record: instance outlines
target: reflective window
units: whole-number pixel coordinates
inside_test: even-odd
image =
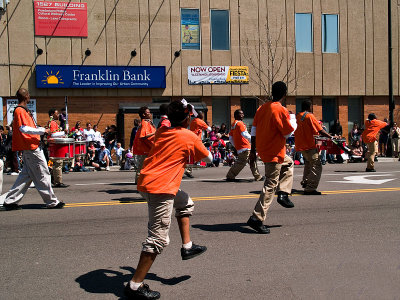
[[[229,126],[230,122],[230,102],[228,97],[213,97],[212,100],[212,125],[216,125],[219,128],[223,122]]]
[[[313,52],[313,37],[312,18],[312,14],[308,13],[296,13],[295,18],[296,51],[297,52]]]
[[[248,132],[251,129],[254,117],[258,108],[258,100],[255,98],[241,98],[240,101],[241,110],[244,112],[244,117],[243,122],[246,124]]]
[[[200,50],[200,28],[199,13],[199,9],[181,9],[181,39],[182,49],[186,50],[190,49],[195,50]]]
[[[322,17],[322,51],[325,53],[338,53],[339,51],[339,33],[338,28],[339,30],[338,21],[338,15],[334,14],[323,14]]]
[[[360,129],[363,125],[363,104],[362,97],[349,97],[348,100],[348,132],[351,132],[355,123],[357,123],[357,124]]]
[[[230,37],[229,10],[211,10],[211,50],[230,50]]]

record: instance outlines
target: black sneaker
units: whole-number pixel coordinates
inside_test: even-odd
[[[316,190],[312,190],[314,191],[304,191],[304,195],[322,195],[322,193]]]
[[[270,230],[259,220],[254,220],[251,216],[247,222],[248,227],[249,226],[256,231],[261,234],[269,234],[270,232]]]
[[[181,248],[181,254],[182,260],[187,260],[195,257],[202,254],[203,253],[208,249],[204,246],[197,245],[193,243],[191,248],[189,249]]]
[[[375,171],[377,170],[373,169],[366,168],[366,172],[377,172]]]
[[[65,203],[60,201],[56,206],[50,206],[52,207],[47,206],[48,209],[62,209],[65,205]]]
[[[21,210],[22,208],[18,204],[14,203],[10,204],[4,203],[1,210],[9,211],[16,210]]]
[[[282,206],[286,208],[293,208],[294,206],[294,205],[289,198],[287,193],[279,193],[277,198],[277,202]]]
[[[256,181],[264,181],[265,180],[265,176],[263,176],[257,179],[254,180]]]
[[[127,299],[134,300],[132,299],[137,300],[141,299],[145,300],[146,299],[159,299],[160,297],[160,293],[156,291],[151,290],[147,284],[143,284],[136,290],[132,290],[130,287],[129,281],[124,289],[124,295],[125,295]]]
[[[69,187],[69,185],[62,183],[56,183],[58,184],[54,184],[53,187],[54,188],[65,188]]]

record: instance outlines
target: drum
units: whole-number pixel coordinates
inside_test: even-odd
[[[75,140],[71,138],[49,138],[48,141],[49,145],[48,150],[49,148],[49,155],[50,159],[72,159],[74,154],[74,144]]]
[[[189,168],[205,168],[206,166],[204,165],[196,164],[195,160],[194,162],[194,157],[189,156],[188,160],[186,164],[186,167]]]
[[[78,156],[86,155],[86,149],[87,149],[86,145],[86,141],[75,141],[74,150],[75,148],[75,157]]]
[[[332,154],[339,155],[344,153],[344,150],[334,143],[331,139],[324,137],[316,137],[315,140],[318,149],[321,150],[326,150],[328,154]],[[345,139],[335,139],[336,142],[340,144],[344,149],[345,146]]]

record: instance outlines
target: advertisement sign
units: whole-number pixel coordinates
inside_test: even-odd
[[[249,83],[249,71],[247,66],[188,66],[188,81],[189,85],[208,84],[245,84]]]
[[[35,35],[40,36],[57,36],[80,37],[88,37],[87,20],[87,3],[71,2],[61,2],[39,1],[34,1],[35,27]]]
[[[200,50],[200,30],[199,13],[199,9],[181,9],[181,35],[182,49],[186,50],[190,49],[195,50]]]
[[[18,100],[16,99],[7,99],[7,105],[6,103],[7,111],[7,124],[11,124],[11,123],[13,119],[13,114],[15,109],[18,105]],[[28,102],[27,108],[31,111],[35,121],[37,122],[36,105],[36,100],[34,99],[30,99],[29,104]]]
[[[1,96],[0,99],[0,123],[3,124],[3,100]]]
[[[39,88],[165,88],[166,84],[165,79],[165,66],[92,66],[70,65],[36,65],[36,87]]]

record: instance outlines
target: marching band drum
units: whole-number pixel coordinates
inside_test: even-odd
[[[77,140],[75,141],[74,142],[74,153],[75,157],[78,156],[86,155],[86,150],[87,146],[86,145],[86,141],[84,140]]]
[[[74,146],[75,140],[72,138],[49,138],[48,141],[49,147],[48,145],[50,159],[59,159],[66,160],[73,159],[75,151]]]
[[[328,155],[329,154],[333,154],[340,155],[344,153],[346,139],[337,139],[333,140],[325,137],[321,137],[317,136],[316,138],[315,136],[315,142],[318,149],[319,150],[326,150]]]

